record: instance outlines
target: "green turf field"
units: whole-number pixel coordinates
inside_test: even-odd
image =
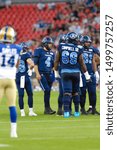
[[[7,150],[99,150],[100,148],[100,117],[95,115],[81,116],[78,118],[73,117],[66,119],[61,116],[51,115],[52,116],[44,115],[43,112],[43,93],[41,92],[34,92],[34,108],[35,112],[39,115],[36,117],[29,117],[28,115],[28,111],[26,95],[25,96],[25,108],[27,115],[26,117],[20,117],[19,108],[20,107],[17,107],[18,113],[18,136],[20,136],[16,139],[11,139],[9,135],[10,134],[10,130],[9,115],[8,109],[6,106],[6,100],[2,101],[2,103],[0,107],[0,149]],[[56,92],[52,92],[51,97],[51,104],[52,108],[56,110],[57,108],[57,99],[58,93]],[[97,102],[97,109],[99,112],[99,92],[97,92],[98,99]]]

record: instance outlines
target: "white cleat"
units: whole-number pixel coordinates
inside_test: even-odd
[[[11,132],[11,136],[10,134],[11,138],[17,138],[18,137],[16,132]]]
[[[37,116],[37,114],[31,111],[30,113],[29,111],[29,116]]]
[[[21,112],[21,117],[25,117],[25,115],[26,117],[25,112]]]

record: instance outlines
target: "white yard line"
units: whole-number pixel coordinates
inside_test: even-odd
[[[11,145],[5,144],[0,144],[0,148],[3,147],[9,147]]]
[[[51,126],[47,127],[41,127],[39,126],[38,128],[36,127],[37,128],[33,127],[33,130],[49,130],[47,129],[52,130],[56,129],[54,130],[59,129],[64,129],[64,130],[69,128],[70,129],[74,129],[79,128],[79,126],[75,126],[71,125],[73,126],[70,125],[69,126],[65,126],[53,127],[54,126],[50,127]],[[93,125],[89,126],[83,125],[85,126],[80,126],[80,130],[82,128],[86,129],[87,128],[94,128],[94,126]],[[0,128],[0,131],[5,131],[10,129],[3,128],[5,129],[1,128],[3,129]],[[23,129],[28,130],[32,129],[32,127],[31,127],[27,127]],[[96,124],[95,128],[99,128],[98,124],[97,126]]]
[[[44,141],[47,140],[63,140],[61,139],[66,140],[76,140],[81,139],[94,138],[94,136],[84,136],[86,135],[82,136],[81,135],[79,136],[75,137],[77,136],[70,137],[72,136],[62,136],[56,137],[58,136],[46,137],[36,137],[30,138],[32,137],[27,138],[26,136],[26,138],[20,137],[17,138],[17,141],[30,141],[34,140],[34,141],[38,140],[37,141],[41,140],[39,141],[44,140]],[[5,139],[6,141],[7,138],[1,138],[4,140]],[[9,144],[8,146],[10,146]],[[100,138],[100,137],[99,136],[99,138]]]
[[[19,123],[23,123],[36,122],[45,123],[43,122],[47,123],[52,122],[56,123],[61,122],[76,122],[80,121],[81,122],[93,121],[95,120],[94,119],[84,119],[86,120],[82,119],[84,120],[79,120],[79,118],[78,118],[74,120],[69,119],[71,120],[66,120],[68,119],[64,120],[21,120],[17,122]],[[0,121],[0,124],[9,123],[8,121]],[[96,119],[95,119],[96,120],[100,119],[98,118]],[[23,119],[23,118],[22,117],[22,119]],[[25,118],[24,117],[24,119],[25,119]]]

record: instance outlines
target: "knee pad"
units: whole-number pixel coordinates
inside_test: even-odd
[[[71,93],[67,93],[67,92],[62,95],[67,96],[72,96],[72,94]]]

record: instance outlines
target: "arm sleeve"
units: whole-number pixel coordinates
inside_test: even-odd
[[[100,52],[98,48],[94,48],[93,51],[94,49],[94,53],[95,53],[99,56],[100,56]]]
[[[38,65],[40,55],[39,50],[40,49],[35,49],[33,58],[35,66],[36,65]]]
[[[30,59],[31,57],[29,53],[26,53],[26,61],[29,57]]]
[[[60,43],[57,49],[59,52],[61,49],[61,45]]]

